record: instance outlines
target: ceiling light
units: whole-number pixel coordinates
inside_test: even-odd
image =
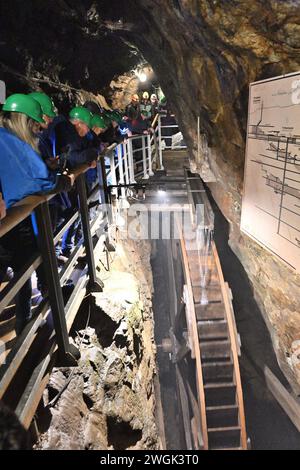
[[[147,76],[145,72],[142,72],[139,74],[139,78],[140,82],[144,83],[145,82],[147,81]]]

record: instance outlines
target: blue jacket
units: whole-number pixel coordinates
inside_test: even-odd
[[[55,188],[55,176],[51,175],[47,167],[38,153],[36,153],[30,145],[21,140],[10,132],[3,128],[0,128],[0,185],[2,189],[3,197],[8,208],[18,201],[29,195],[37,193],[49,192]]]

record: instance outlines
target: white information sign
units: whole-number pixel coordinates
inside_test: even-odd
[[[276,255],[296,271],[300,273],[300,72],[250,84],[247,138],[244,189],[242,207],[241,230]]]

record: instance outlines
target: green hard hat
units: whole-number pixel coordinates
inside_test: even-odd
[[[55,111],[54,112],[55,107],[53,102],[51,98],[47,95],[45,93],[37,92],[33,92],[29,94],[29,96],[36,100],[40,105],[42,109],[43,114],[51,118],[53,118],[57,115]]]
[[[99,115],[95,114],[92,118],[91,123],[91,128],[96,127],[103,129],[107,127],[107,125],[105,121],[104,117],[103,117]]]
[[[87,109],[81,106],[76,106],[78,107],[75,107],[70,111],[69,116],[72,119],[77,119],[83,122],[90,128],[91,128],[91,121],[93,116],[91,112]]]
[[[110,118],[111,120],[117,122],[118,124],[121,123],[122,119],[122,115],[118,112],[117,111],[113,111],[112,113],[111,111]]]
[[[44,123],[42,109],[39,103],[31,97],[27,95],[23,94],[13,94],[7,98],[2,108],[3,111],[16,112],[24,114],[36,121],[40,123]]]
[[[102,115],[102,119],[103,117],[104,122],[106,125],[106,127],[109,127],[111,123],[111,121],[110,117],[108,113],[104,112]]]

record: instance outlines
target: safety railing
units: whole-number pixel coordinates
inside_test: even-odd
[[[159,147],[160,157],[162,160],[162,154],[163,150],[183,150],[187,148],[174,115],[168,114],[160,114],[158,118],[158,133]]]
[[[64,365],[76,365],[80,353],[70,341],[69,332],[86,292],[101,291],[104,285],[97,276],[95,261],[95,252],[99,253],[110,245],[108,238],[108,227],[111,221],[109,208],[104,204],[109,202],[109,184],[113,187],[112,194],[119,185],[122,196],[126,197],[126,185],[133,184],[137,179],[149,179],[156,170],[164,169],[162,163],[160,117],[157,115],[152,123],[150,133],[130,137],[120,144],[114,144],[105,149],[99,157],[97,164],[98,180],[88,195],[84,173],[90,168],[87,163],[72,171],[76,179],[75,183],[78,199],[78,206],[64,223],[53,233],[49,208],[49,202],[55,195],[32,195],[25,198],[7,210],[7,214],[0,224],[0,239],[33,213],[35,214],[38,230],[38,251],[34,253],[23,268],[0,290],[0,398],[7,402],[16,412],[23,424],[29,426],[54,363]],[[35,306],[33,316],[19,336],[13,337],[13,316],[6,318],[5,314],[22,287],[42,265],[43,267],[47,293],[39,304]],[[80,224],[82,228],[82,237],[78,241],[66,263],[59,269],[56,256],[56,247],[68,229],[74,224]],[[84,256],[85,260],[76,279],[73,291],[64,299],[63,290],[71,278],[75,268]],[[96,205],[98,209],[91,221],[89,208]],[[26,379],[21,379],[22,373]]]
[[[153,176],[155,171],[163,169],[162,161],[162,157],[159,152],[159,115],[157,115],[153,121],[149,132],[145,134],[135,135],[129,137],[122,143],[114,145],[107,150],[105,160],[107,183],[114,187],[120,184],[123,197],[125,193],[124,185],[135,184],[138,179],[148,179]],[[116,193],[116,188],[113,188],[112,193]]]
[[[88,196],[84,173],[89,169],[89,165],[85,164],[72,171],[76,179],[75,183],[78,200],[78,207],[55,233],[53,233],[49,208],[49,201],[56,195],[34,195],[26,197],[7,210],[7,215],[0,223],[0,239],[33,213],[35,214],[38,230],[37,240],[38,250],[4,287],[0,292],[0,397],[13,407],[25,427],[29,426],[54,362],[63,365],[76,365],[79,353],[69,338],[69,332],[86,292],[102,291],[103,284],[97,276],[95,262],[95,253],[108,248],[110,244],[108,238],[108,227],[110,223],[110,211],[108,205],[108,185],[132,184],[137,178],[148,178],[153,175],[153,169],[159,167],[157,145],[157,117],[152,124],[154,129],[151,133],[131,137],[118,145],[114,144],[105,149],[99,157],[97,164],[98,179]],[[44,282],[48,291],[41,302],[33,310],[33,316],[19,336],[13,337],[13,316],[6,318],[5,313],[24,285],[42,265],[44,272]],[[56,256],[56,247],[68,229],[74,224],[81,223],[82,236],[72,251],[66,263],[59,269]],[[63,291],[83,256],[85,260],[75,282],[76,286],[66,300]],[[91,221],[89,207],[95,206],[99,207]],[[17,389],[15,383],[23,383]],[[125,189],[120,187],[125,198]],[[30,374],[28,370],[27,363],[30,363]]]
[[[88,164],[83,165],[73,171],[76,178],[76,188],[78,199],[78,207],[64,224],[53,234],[48,201],[55,195],[34,195],[26,197],[7,210],[7,214],[0,224],[0,238],[6,235],[34,212],[37,223],[38,231],[37,239],[39,251],[32,255],[22,270],[14,274],[14,278],[0,291],[0,397],[15,409],[17,414],[24,425],[29,426],[43,390],[42,384],[54,360],[61,365],[76,365],[80,354],[76,347],[70,342],[69,333],[71,326],[86,292],[101,291],[104,285],[98,278],[96,272],[94,252],[103,248],[103,239],[98,239],[95,248],[92,243],[96,231],[107,236],[106,228],[108,223],[106,210],[97,210],[94,217],[90,220],[89,205],[95,205],[95,198],[100,205],[105,202],[105,191],[106,179],[100,158],[98,165],[98,181],[88,196],[84,173],[90,168]],[[41,302],[32,309],[33,315],[19,336],[13,337],[13,316],[4,317],[7,310],[20,290],[38,268],[43,268],[44,286],[48,291]],[[73,250],[66,264],[60,270],[57,263],[55,248],[66,232],[75,223],[80,223],[82,228],[82,236]],[[84,254],[85,262],[76,281],[76,285],[66,300],[63,295],[63,289],[71,278],[75,266]]]
[[[151,124],[151,129],[147,134],[134,135],[128,138],[123,142],[118,145],[114,144],[106,154],[106,170],[108,185],[119,186],[134,184],[139,179],[148,179],[154,175],[154,171],[159,171],[164,170],[163,161],[163,150],[174,148],[165,140],[172,139],[179,129],[174,116],[171,116],[172,124],[168,124],[165,120],[165,116],[157,114]],[[178,145],[175,149],[185,149],[186,145]],[[117,190],[113,188],[112,193]],[[124,188],[122,194],[125,195]]]

